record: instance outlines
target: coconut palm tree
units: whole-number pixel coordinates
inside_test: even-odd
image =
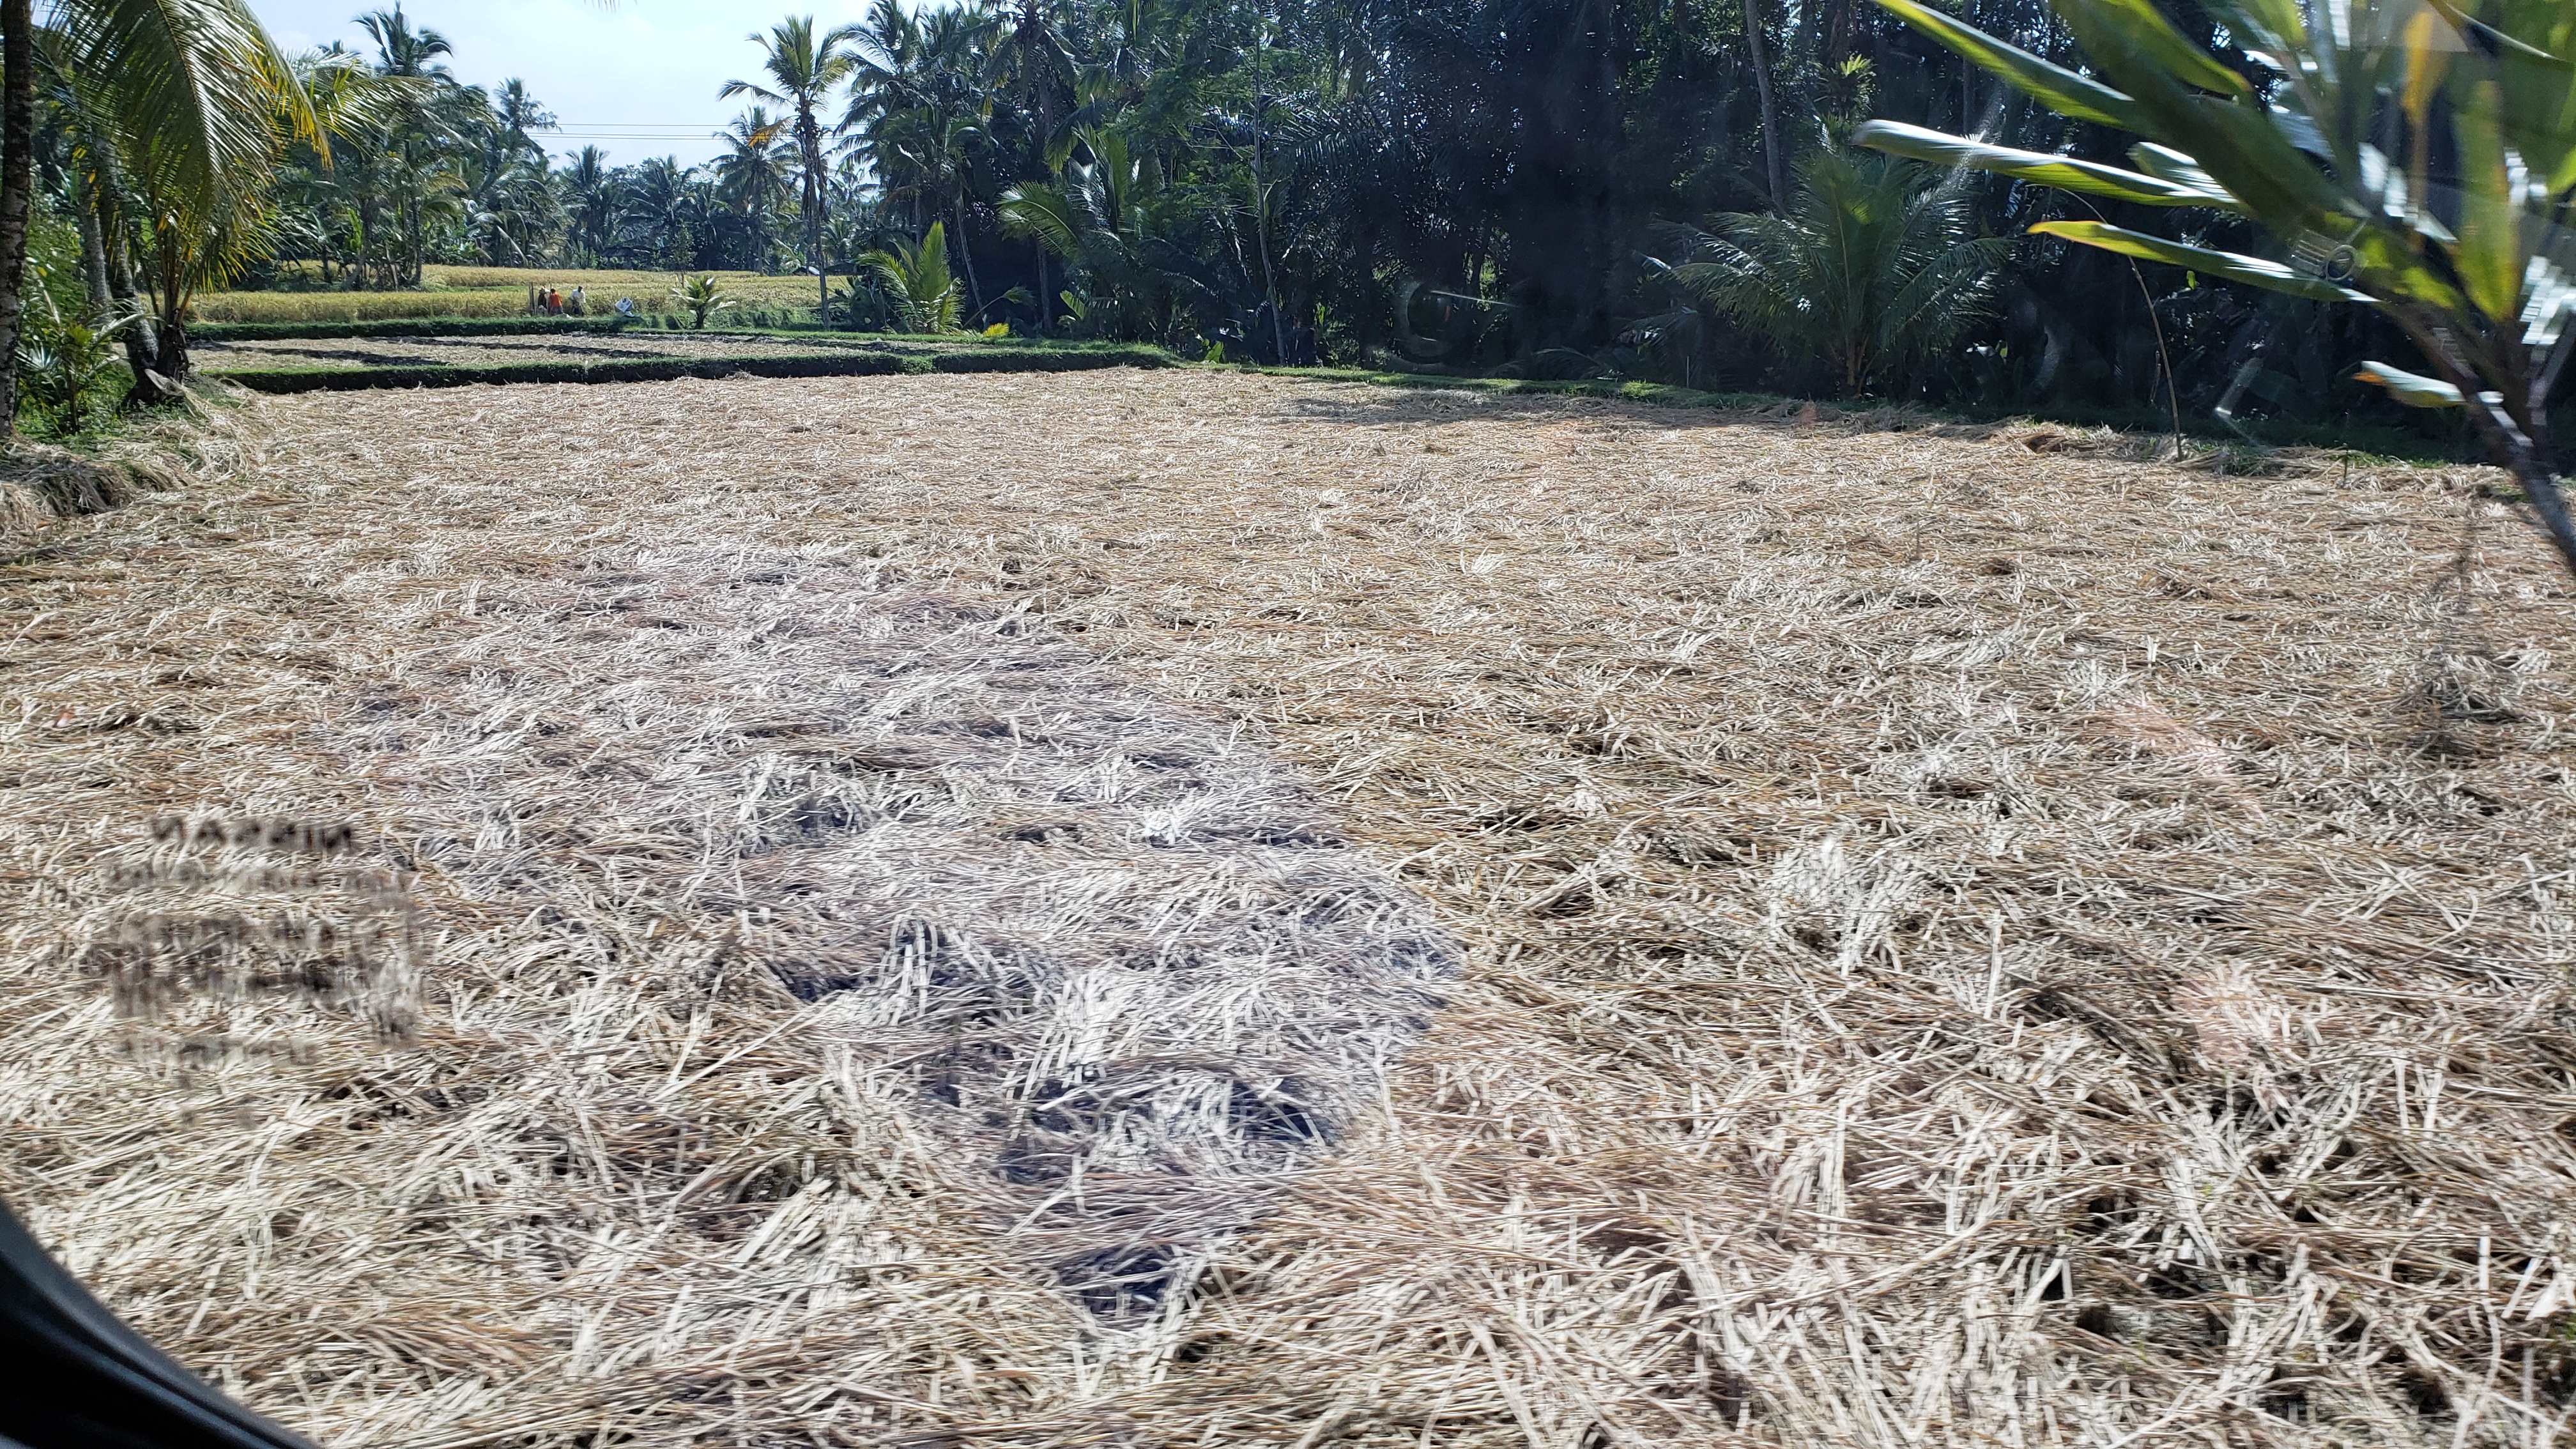
[[[120,258],[125,218],[143,216],[161,274],[164,334],[178,349],[149,361],[184,371],[185,352],[176,321],[188,287],[255,247],[266,173],[288,129],[311,131],[311,110],[283,57],[242,0],[59,0],[48,34],[39,34],[30,0],[0,0],[0,238],[0,440],[15,434],[17,358],[32,189],[34,98],[38,71],[50,65],[74,94],[89,161],[88,188],[105,224],[115,224]],[[138,356],[138,382],[148,386],[149,363]]]
[[[684,167],[668,156],[648,159],[635,169],[625,193],[619,224],[621,244],[640,254],[640,260],[678,272],[696,266],[696,247],[707,219],[700,204],[695,167]]]
[[[547,242],[563,218],[562,206],[541,159],[522,154],[502,157],[496,164],[488,158],[470,155],[462,159],[459,170],[460,190],[470,206],[469,224],[491,265],[535,265],[541,258]]]
[[[915,199],[934,215],[945,206],[958,223],[957,243],[978,308],[984,304],[966,240],[966,202],[969,168],[990,137],[974,117],[932,107],[898,112],[878,128],[872,149],[887,173],[906,179],[887,185],[888,196]]]
[[[350,268],[345,281],[352,287],[399,285],[404,270],[404,224],[411,168],[403,147],[406,127],[428,96],[430,81],[387,75],[336,43],[297,61],[298,75],[312,104],[326,144],[309,149],[279,175],[279,201],[306,209],[329,250],[338,250]]]
[[[897,0],[875,0],[864,22],[853,28],[851,43],[854,59],[848,106],[836,129],[854,136],[857,149],[864,153],[868,131],[890,113],[922,104],[926,98],[926,73],[929,61],[919,20]]]
[[[560,174],[558,181],[563,190],[569,246],[594,257],[605,255],[616,243],[616,224],[624,189],[622,175],[608,167],[605,153],[595,145],[585,145]]]
[[[500,138],[515,152],[542,157],[543,150],[532,137],[531,132],[549,130],[555,127],[555,117],[536,100],[521,79],[510,77],[490,99],[491,112],[498,125]]]
[[[727,201],[740,212],[750,230],[756,270],[769,270],[769,251],[775,207],[784,196],[796,146],[787,134],[787,120],[771,117],[763,107],[755,106],[739,116],[721,136],[729,149],[713,163],[716,180]],[[809,251],[819,253],[819,240],[809,243]]]
[[[927,11],[918,21],[892,0],[879,0],[855,42],[861,57],[842,126],[891,199],[907,203],[917,227],[943,215],[955,224],[952,240],[978,308],[984,303],[970,243],[967,203],[974,178],[989,175],[996,154],[991,122],[1000,86],[1004,32],[997,12],[960,6]]]
[[[84,126],[94,143],[93,168],[112,167],[120,222],[134,222],[152,265],[156,371],[174,379],[189,370],[183,316],[197,287],[227,279],[264,250],[272,205],[271,179],[291,139],[327,148],[323,125],[298,75],[242,0],[68,0],[53,13],[59,69],[73,78]],[[0,254],[0,427],[14,426],[16,331],[27,222],[23,189],[14,212],[8,193],[12,173],[23,183],[33,129],[10,120],[0,130]],[[32,29],[19,45],[0,14],[0,49],[6,50],[9,106],[38,59]],[[149,377],[137,376],[147,398],[159,390]]]
[[[438,30],[412,28],[398,0],[393,9],[372,11],[357,17],[356,23],[378,44],[380,73],[414,79],[450,79],[451,74],[438,58],[453,55],[453,46]]]
[[[755,33],[747,38],[765,48],[764,68],[775,87],[732,79],[719,91],[719,99],[745,94],[792,109],[793,139],[801,165],[801,206],[807,261],[818,273],[818,308],[828,306],[827,266],[822,241],[828,214],[828,169],[816,109],[831,91],[851,77],[859,62],[852,45],[859,35],[856,26],[838,26],[817,37],[813,16],[788,17],[764,36]]]
[[[1068,273],[1080,275],[1087,297],[1063,296],[1083,328],[1129,338],[1162,336],[1171,322],[1177,276],[1165,263],[1180,261],[1170,237],[1184,225],[1193,200],[1168,185],[1156,159],[1116,128],[1080,127],[1073,134],[1074,143],[1090,160],[1070,162],[1054,183],[1023,183],[1005,192],[997,207],[1005,233],[1032,238],[1068,263]]]
[[[398,0],[393,9],[372,11],[357,17],[357,22],[377,44],[379,74],[420,84],[424,89],[405,105],[395,127],[393,171],[404,191],[395,203],[407,253],[398,282],[417,282],[425,256],[424,229],[437,202],[442,168],[436,154],[440,137],[431,101],[438,90],[454,85],[453,76],[439,58],[453,54],[452,44],[437,30],[412,27]]]

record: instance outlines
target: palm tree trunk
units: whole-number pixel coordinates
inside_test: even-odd
[[[1255,173],[1256,220],[1257,244],[1263,272],[1265,303],[1270,313],[1274,347],[1273,361],[1275,365],[1286,365],[1288,360],[1285,342],[1284,314],[1273,272],[1266,231],[1266,200],[1259,192],[1259,174],[1257,168]]]
[[[1263,270],[1265,301],[1271,314],[1275,366],[1288,363],[1282,310],[1273,274],[1267,236],[1266,198],[1263,173],[1266,96],[1265,61],[1268,17],[1266,7],[1256,19],[1255,80],[1255,102],[1252,120],[1253,138],[1252,176],[1257,245]]]
[[[127,320],[120,330],[132,382],[127,401],[131,405],[153,405],[165,400],[166,394],[155,382],[159,360],[157,340],[144,318],[145,308],[134,276],[116,152],[104,134],[91,136],[93,203],[98,218],[108,290],[116,311]]]
[[[1744,0],[1747,41],[1758,94],[1766,167],[1766,176],[1775,210],[1786,210],[1787,186],[1780,137],[1780,123],[1768,60],[1759,0]]]
[[[964,265],[978,317],[985,306],[966,233],[966,213],[962,188],[954,204],[958,223],[956,244]]]
[[[2549,384],[2555,382],[2557,357],[2543,373],[2529,395],[2537,405],[2516,413],[2506,404],[2488,402],[2481,394],[2485,380],[2424,329],[2408,325],[2419,346],[2464,398],[2471,427],[2486,442],[2492,458],[2511,473],[2542,530],[2571,572],[2576,572],[2576,516],[2571,514],[2550,444],[2546,403]]]
[[[17,406],[17,350],[24,303],[22,291],[28,243],[31,206],[35,56],[32,0],[0,0],[0,66],[5,66],[5,81],[0,81],[0,443],[14,437]]]
[[[1382,297],[1378,292],[1375,271],[1376,226],[1365,221],[1360,230],[1356,257],[1347,275],[1357,278],[1356,292],[1362,301],[1353,310],[1356,318],[1354,343],[1360,366],[1369,366]]]
[[[156,228],[160,243],[158,272],[160,316],[157,320],[157,351],[161,374],[174,381],[184,381],[190,370],[183,313],[187,298],[186,261],[177,238],[166,227]]]
[[[91,311],[94,315],[106,314],[113,299],[108,284],[106,257],[101,225],[95,206],[95,191],[82,172],[74,168],[69,177],[73,191],[73,208],[82,246],[84,279]]]
[[[813,116],[811,101],[800,102],[799,130],[805,165],[805,224],[808,261],[818,275],[818,322],[829,327],[828,263],[823,254],[823,235],[826,229],[827,188],[824,177],[819,127]]]
[[[2555,470],[2546,457],[2525,438],[2514,439],[2491,418],[2482,416],[2478,420],[2491,440],[2490,447],[2510,471],[2546,535],[2572,573],[2576,571],[2576,518],[2572,518]]]

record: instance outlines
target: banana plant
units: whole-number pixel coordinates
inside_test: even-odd
[[[2090,66],[2080,74],[1971,27],[1920,0],[1876,0],[1884,8],[2061,115],[2135,135],[2126,167],[2016,149],[1885,120],[1863,125],[1854,139],[1883,151],[2145,206],[2204,209],[2243,219],[2278,242],[2281,257],[2253,256],[2095,221],[2046,221],[2032,231],[2299,297],[2370,304],[2388,314],[2423,352],[2431,375],[2372,361],[2359,376],[2409,406],[2462,407],[2570,569],[2576,571],[2576,526],[2561,495],[2548,418],[2549,394],[2576,343],[2567,341],[2576,285],[2576,5],[2566,0],[2201,0],[2200,9],[2252,59],[2251,76],[2230,68],[2173,26],[2151,0],[2051,0]]]

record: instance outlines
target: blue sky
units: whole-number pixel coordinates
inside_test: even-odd
[[[516,76],[560,119],[562,133],[539,138],[558,155],[597,143],[620,165],[667,153],[689,164],[710,159],[720,149],[710,136],[741,110],[742,101],[718,101],[716,91],[728,78],[756,79],[761,50],[744,38],[790,13],[812,13],[825,25],[858,20],[865,0],[808,0],[790,5],[749,5],[659,0],[418,0],[403,7],[412,24],[443,32],[457,52],[447,62],[460,80],[489,87]],[[370,55],[373,50],[351,17],[377,6],[374,0],[251,0],[255,11],[289,53],[339,39]]]

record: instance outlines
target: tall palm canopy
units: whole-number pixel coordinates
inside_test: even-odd
[[[530,133],[554,128],[555,117],[534,98],[523,80],[511,77],[491,97],[494,116],[504,134],[516,149],[543,154]]]
[[[374,10],[357,17],[357,23],[376,42],[382,74],[408,78],[444,78],[449,74],[446,67],[436,63],[440,58],[453,55],[453,46],[440,32],[425,28],[413,29],[399,3],[391,10]]]
[[[792,108],[794,141],[800,161],[801,205],[808,265],[817,269],[819,287],[831,261],[822,254],[828,204],[828,174],[822,128],[816,113],[829,94],[855,73],[859,58],[852,47],[859,35],[856,26],[838,26],[817,36],[811,15],[784,19],[765,36],[756,33],[748,38],[765,48],[764,70],[770,85],[734,79],[719,90],[720,99],[745,94]]]
[[[755,105],[742,115],[722,135],[728,150],[713,163],[717,179],[727,198],[752,220],[764,244],[768,235],[765,222],[785,194],[795,149],[785,119],[771,117],[764,108]],[[761,258],[765,270],[768,257]]]

